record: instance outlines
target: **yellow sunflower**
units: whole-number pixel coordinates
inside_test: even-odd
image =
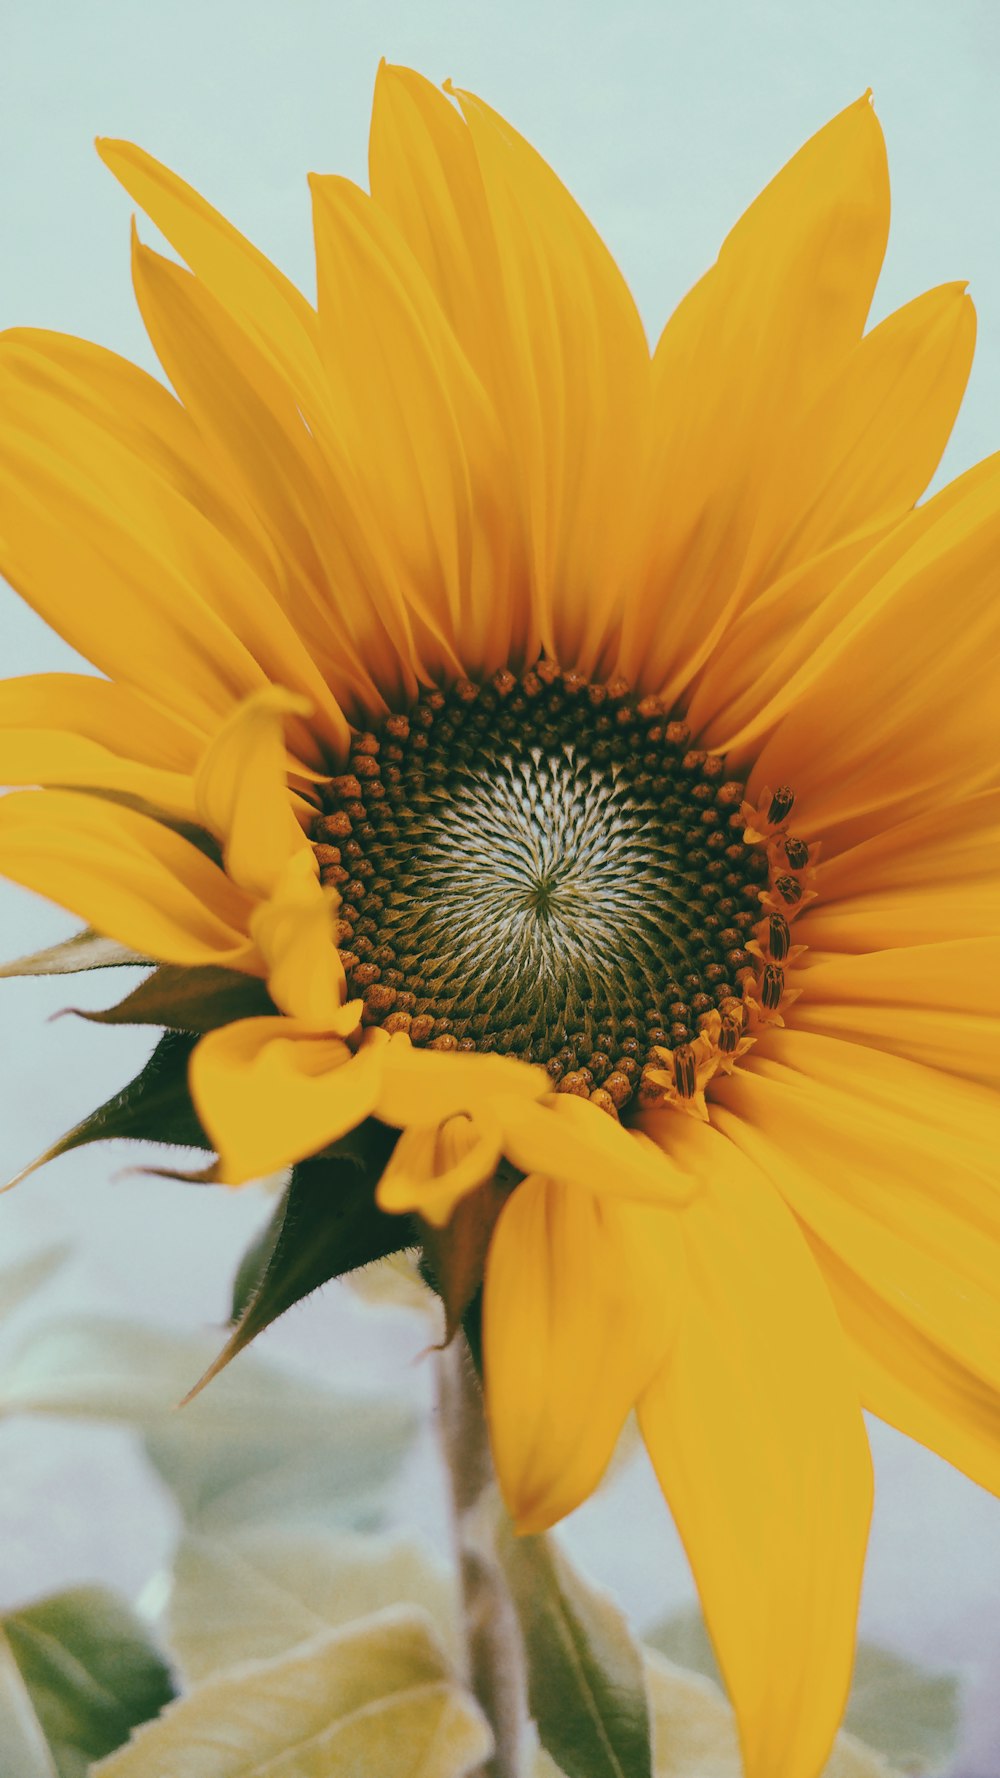
[[[0,778],[27,787],[0,802],[0,869],[144,956],[190,975],[187,1003],[245,981],[248,1017],[199,1015],[189,1085],[226,1182],[317,1156],[367,1118],[401,1132],[377,1188],[382,1210],[419,1216],[431,1249],[471,1202],[485,1218],[482,1328],[488,1418],[501,1488],[522,1529],[548,1526],[595,1488],[632,1407],[690,1556],[753,1778],[816,1778],[847,1691],[872,1486],[861,1404],[1000,1490],[1000,1201],[997,1196],[997,672],[1000,461],[991,459],[918,508],[958,409],[971,361],[975,318],[961,284],[935,288],[864,333],[890,215],[883,137],[865,96],[808,142],[743,217],[650,352],[632,297],[605,247],[545,162],[481,100],[384,67],[376,83],[368,194],[340,177],[313,178],[319,301],[315,307],[190,188],[134,146],[102,142],[101,155],[185,264],[133,243],[137,300],[173,393],[112,353],[60,336],[18,329],[0,343],[3,568],[17,589],[103,676],[43,675],[0,687]]]

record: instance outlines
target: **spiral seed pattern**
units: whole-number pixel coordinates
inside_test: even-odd
[[[378,732],[356,733],[348,771],[330,781],[312,833],[323,880],[337,885],[341,898],[338,938],[351,992],[364,1000],[364,1019],[439,1049],[494,1050],[545,1065],[558,1085],[618,1112],[631,1100],[648,1064],[673,1051],[683,1080],[687,1052],[708,1014],[721,1010],[733,1046],[745,1020],[742,989],[756,978],[748,943],[759,921],[770,868],[764,849],[744,842],[743,783],[726,778],[724,760],[689,748],[689,732],[653,698],[635,699],[624,680],[598,685],[543,661],[519,678],[504,670],[488,682],[426,692],[408,712],[390,716]],[[777,912],[771,918],[777,949],[786,923]]]

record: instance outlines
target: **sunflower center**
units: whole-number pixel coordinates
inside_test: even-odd
[[[727,777],[723,758],[690,748],[689,731],[654,698],[636,700],[623,681],[594,684],[543,661],[518,678],[505,669],[488,682],[426,692],[408,712],[389,716],[377,732],[355,733],[349,770],[324,786],[324,809],[312,829],[321,875],[341,893],[338,939],[351,992],[364,1000],[364,1019],[438,1049],[496,1051],[545,1065],[560,1090],[581,1093],[613,1112],[695,1082],[699,1038],[711,1028],[713,1047],[733,1053],[749,1023],[747,996],[762,960],[747,947],[760,923],[771,869],[765,845],[747,842],[743,783]],[[781,912],[771,914],[775,942],[765,956],[787,952],[787,925]]]

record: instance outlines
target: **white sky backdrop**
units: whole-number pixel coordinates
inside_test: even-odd
[[[4,0],[0,22],[0,324],[51,326],[94,339],[154,367],[131,297],[128,266],[129,202],[91,150],[96,133],[132,137],[187,177],[308,289],[313,281],[305,172],[317,168],[363,179],[372,80],[381,54],[480,91],[546,154],[600,227],[629,277],[653,335],[766,178],[829,116],[871,84],[889,144],[894,228],[875,316],[932,284],[967,277],[980,315],[980,342],[969,395],[944,466],[953,475],[1000,444],[1000,107],[1000,11],[988,0],[805,0],[541,0],[395,0],[88,0]],[[961,1778],[990,1778],[1000,1763],[1000,1507],[929,1455],[876,1428],[879,1493],[865,1602],[865,1629],[901,1649],[967,1673],[971,1704]],[[257,1195],[205,1194],[146,1180],[109,1185],[117,1157],[99,1149],[63,1162],[0,1203],[0,1262],[67,1231],[81,1243],[54,1305],[128,1310],[183,1327],[220,1320],[234,1258],[263,1210]],[[74,1434],[4,1429],[0,1446],[0,1545],[9,1552],[0,1605],[50,1586],[106,1574],[137,1590],[167,1533],[124,1450]],[[142,1057],[135,1035],[44,1019],[66,1002],[107,999],[106,985],[0,983],[0,1171],[10,1172],[121,1083]],[[691,1584],[649,1477],[638,1469],[577,1515],[569,1536],[593,1569],[645,1620],[686,1599]],[[389,1318],[372,1357],[370,1314],[328,1292],[267,1335],[272,1350],[321,1370],[337,1356],[337,1374],[412,1387],[422,1331],[403,1315]],[[7,674],[72,666],[70,653],[0,585],[0,671]],[[64,917],[0,884],[0,955],[11,956],[65,932]]]

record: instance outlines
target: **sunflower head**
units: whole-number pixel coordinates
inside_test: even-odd
[[[367,192],[338,177],[312,178],[318,293],[309,301],[192,189],[136,147],[105,141],[100,153],[184,263],[133,242],[136,297],[172,392],[110,352],[30,329],[0,339],[3,567],[16,588],[98,669],[96,675],[39,675],[0,686],[0,778],[18,788],[0,801],[0,869],[89,922],[68,957],[154,966],[108,1017],[166,1028],[149,1068],[55,1151],[99,1135],[145,1135],[213,1150],[210,1176],[234,1184],[291,1167],[269,1258],[230,1352],[307,1288],[409,1243],[479,1349],[496,1472],[520,1530],[550,1526],[596,1488],[632,1407],[690,1554],[753,1778],[817,1778],[846,1698],[871,1491],[864,1404],[1000,1491],[997,1143],[997,601],[1000,465],[991,459],[921,505],[963,395],[975,323],[963,284],[941,285],[865,331],[889,227],[885,146],[867,94],[816,134],[752,205],[651,348],[620,270],[550,167],[477,98],[386,67],[377,80]]]

